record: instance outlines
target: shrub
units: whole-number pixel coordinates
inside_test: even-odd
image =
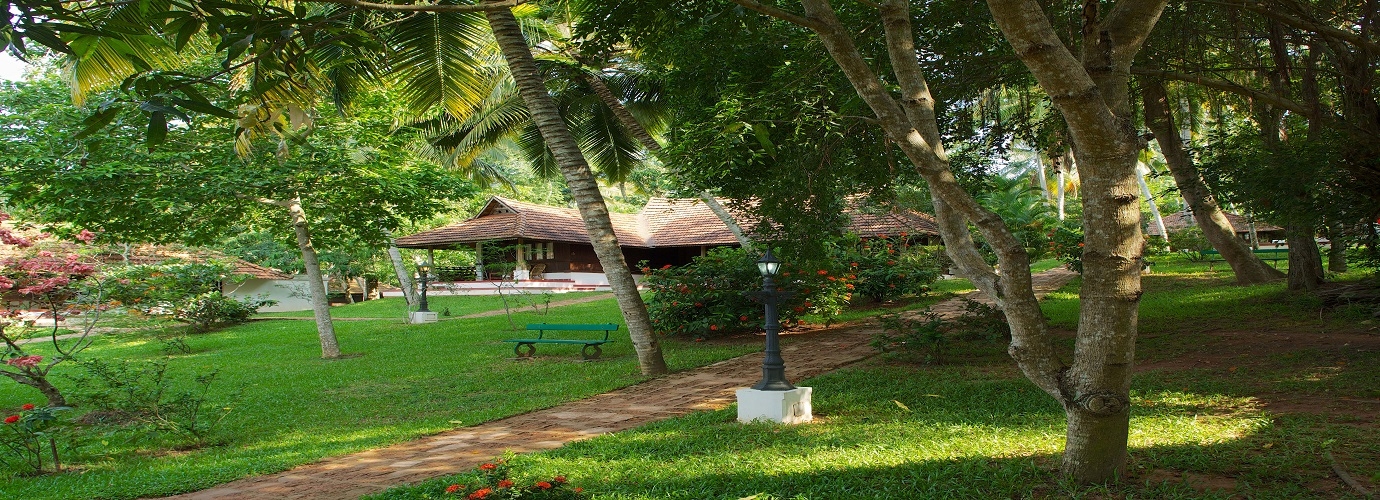
[[[896,353],[907,359],[916,359],[928,364],[940,364],[949,345],[954,341],[973,342],[996,342],[1009,340],[1009,326],[1003,313],[995,307],[979,302],[964,298],[964,313],[956,317],[945,319],[928,308],[920,312],[918,317],[909,318],[899,314],[882,315],[877,318],[883,330],[874,337],[871,344],[874,349],[884,353]]]
[[[105,272],[109,296],[114,303],[143,314],[167,317],[190,324],[194,330],[205,331],[218,327],[245,322],[261,307],[272,305],[274,301],[253,298],[237,299],[223,295],[219,290],[219,283],[230,278],[231,268],[227,263],[201,263],[122,266]]]
[[[884,235],[873,239],[859,240],[855,235],[844,241],[834,252],[834,259],[847,264],[850,278],[855,286],[854,291],[867,297],[876,302],[886,302],[908,294],[922,295],[929,290],[929,285],[937,279],[940,272],[939,260],[933,252],[922,247],[909,245],[904,233],[898,238],[889,238]]]
[[[217,426],[229,414],[230,408],[223,405],[215,407],[206,404],[210,387],[218,376],[218,371],[196,375],[192,390],[172,391],[173,380],[168,376],[167,360],[160,360],[144,363],[121,361],[114,363],[93,359],[80,363],[86,373],[70,375],[76,387],[73,398],[91,410],[82,418],[86,423],[134,426],[152,433],[167,433],[198,446],[206,444]]]
[[[58,438],[70,429],[70,425],[58,418],[58,413],[71,408],[49,406],[41,407],[31,404],[24,404],[18,413],[11,414],[3,419],[3,428],[0,428],[0,462],[13,470],[17,469],[21,472],[43,472],[45,455],[52,457],[53,472],[62,472]]]
[[[1068,269],[1081,273],[1083,269],[1082,257],[1084,244],[1084,236],[1081,228],[1073,227],[1069,225],[1062,225],[1047,234],[1050,239],[1049,246],[1052,253],[1063,262]]]
[[[1185,253],[1200,253],[1213,248],[1200,228],[1196,224],[1182,229],[1174,230],[1169,231],[1169,244],[1173,250]]]
[[[762,279],[755,264],[757,257],[735,248],[712,249],[706,256],[695,258],[692,263],[680,267],[665,266],[659,269],[649,269],[643,262],[644,284],[653,294],[647,303],[653,326],[661,334],[673,335],[718,336],[755,330],[760,327],[763,316],[763,307],[745,293],[761,289]],[[780,276],[776,280],[779,290],[795,293],[779,307],[782,324],[789,325],[796,323],[801,315],[812,313],[824,316],[827,322],[841,312],[851,298],[854,285],[846,275],[821,266],[803,267],[784,262]]]
[[[456,482],[449,483],[439,493],[441,498],[454,498],[472,500],[524,499],[529,500],[577,500],[587,498],[582,488],[572,486],[564,476],[560,476],[520,482],[513,480],[510,476],[511,470],[505,459],[482,464],[471,474],[455,478]],[[433,498],[429,494],[425,498]]]

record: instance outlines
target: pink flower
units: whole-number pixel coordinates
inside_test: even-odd
[[[90,243],[96,238],[96,234],[88,230],[83,229],[74,237],[81,241],[86,243]]]
[[[5,360],[5,363],[9,365],[23,368],[26,367],[34,367],[43,360],[43,356],[33,355],[28,355],[26,356],[22,356]]]

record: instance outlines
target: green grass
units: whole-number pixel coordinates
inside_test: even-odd
[[[0,481],[0,498],[139,498],[198,490],[250,475],[275,472],[319,459],[413,439],[420,436],[547,407],[643,381],[624,329],[620,340],[604,346],[603,361],[580,362],[580,346],[542,345],[535,361],[512,361],[512,346],[500,340],[514,337],[504,316],[409,326],[398,321],[336,322],[338,339],[348,359],[322,361],[314,323],[306,321],[263,321],[187,338],[194,352],[169,359],[176,390],[187,390],[194,375],[220,369],[220,377],[211,388],[211,406],[233,408],[216,433],[223,445],[184,452],[167,451],[180,443],[165,439],[146,440],[125,432],[101,435],[97,428],[65,462],[80,466],[83,472]],[[668,341],[663,343],[672,370],[683,370],[759,350],[758,342],[695,344]],[[98,336],[86,356],[139,362],[163,358],[161,342],[148,333]],[[518,313],[518,324],[559,317],[561,322],[623,322],[613,300],[553,308],[549,316],[538,316],[529,310]],[[8,382],[0,386],[0,408],[15,408],[27,402],[42,403],[37,391]],[[60,387],[72,386],[62,375],[77,368],[65,363],[54,370]]]
[[[503,310],[505,298],[511,308],[532,310],[534,308],[541,309],[551,302],[565,301],[600,295],[612,297],[609,292],[572,292],[559,294],[527,293],[512,293],[502,297],[495,295],[457,296],[428,296],[428,305],[430,310],[438,312],[449,310],[452,316],[460,316],[488,311]],[[332,318],[405,318],[408,312],[416,309],[407,307],[404,299],[399,296],[362,302],[345,306],[331,307]],[[269,318],[273,317],[312,318],[314,313],[309,311],[300,311],[263,313],[257,317]]]
[[[1270,413],[1261,405],[1260,394],[1328,401],[1380,397],[1380,358],[1372,351],[1338,348],[1303,349],[1253,360],[1250,365],[1141,373],[1134,378],[1128,478],[1113,485],[1075,486],[1058,478],[1064,431],[1063,413],[1056,403],[1019,375],[997,344],[955,346],[962,355],[947,365],[925,367],[884,363],[881,359],[800,382],[814,388],[814,423],[804,425],[737,424],[735,408],[698,413],[568,445],[557,450],[514,456],[509,462],[519,479],[564,475],[599,499],[1068,498],[1358,498],[1332,472],[1324,453],[1330,451],[1356,476],[1380,484],[1380,440],[1372,421],[1345,414]],[[1184,268],[1145,276],[1140,356],[1167,357],[1202,348],[1215,327],[1247,332],[1285,329],[1302,333],[1348,327],[1341,314],[1320,314],[1310,301],[1276,286],[1238,287],[1225,276]],[[1077,280],[1048,299],[1044,311],[1058,327],[1077,326]],[[460,475],[391,490],[369,498],[393,500],[434,498]]]

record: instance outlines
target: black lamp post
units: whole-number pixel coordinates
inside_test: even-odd
[[[777,306],[794,294],[777,290],[773,279],[779,272],[781,264],[768,249],[762,258],[756,262],[763,279],[763,291],[750,293],[765,305],[765,322],[764,326],[766,338],[764,351],[763,378],[751,389],[767,391],[789,391],[797,388],[786,380],[785,371],[785,364],[780,352],[779,341],[780,326]]]
[[[429,276],[431,268],[431,264],[418,261],[417,265],[418,275],[421,290],[420,291],[419,308],[418,312],[430,312],[428,308],[427,295]]]

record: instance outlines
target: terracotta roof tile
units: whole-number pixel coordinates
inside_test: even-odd
[[[543,205],[494,197],[474,217],[458,223],[398,238],[395,243],[402,248],[429,248],[440,249],[490,240],[521,238],[586,244],[590,243],[583,221],[576,209]],[[611,213],[610,218],[620,244],[627,247],[656,248],[695,246],[735,245],[738,241],[707,205],[697,199],[652,198],[638,214]],[[885,214],[854,213],[849,230],[863,236],[908,232],[918,235],[937,235],[937,228],[931,216],[911,211],[895,211]]]
[[[1176,231],[1195,226],[1196,222],[1191,212],[1186,210],[1163,216],[1165,226],[1168,231]],[[1250,224],[1246,217],[1233,213],[1223,212],[1236,233],[1248,233]],[[1257,220],[1255,224],[1257,232],[1282,231],[1282,228]],[[1145,233],[1152,236],[1162,236],[1152,218],[1146,222],[1148,228]]]

